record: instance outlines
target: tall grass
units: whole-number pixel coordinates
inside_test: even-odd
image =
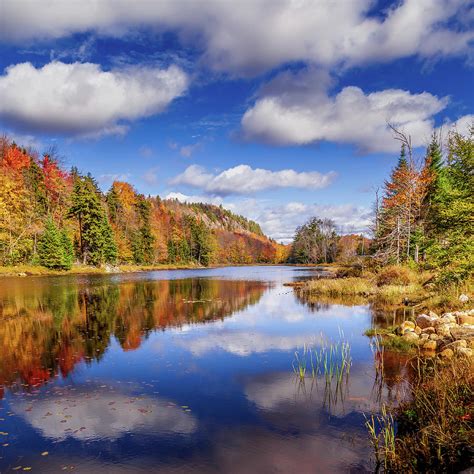
[[[364,413],[365,421],[365,425],[368,431],[371,444],[374,452],[376,463],[376,471],[377,473],[383,464],[385,471],[387,469],[394,458],[396,453],[395,432],[395,422],[392,414],[388,412],[385,404],[382,405],[381,413],[377,415],[373,414],[368,418]]]
[[[347,341],[341,340],[337,342],[323,342],[318,348],[314,348],[304,345],[302,352],[296,351],[294,360],[292,364],[294,373],[301,379],[304,379],[309,372],[313,379],[322,376],[328,383],[334,380],[339,384],[343,381],[344,377],[349,377],[352,360],[350,353],[350,345]]]

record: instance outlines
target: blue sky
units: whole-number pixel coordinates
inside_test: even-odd
[[[130,1],[121,0],[47,1],[3,0],[0,7],[0,128],[21,143],[44,149],[55,143],[66,164],[94,174],[105,191],[115,179],[130,181],[141,193],[218,203],[260,222],[266,234],[288,243],[296,227],[312,215],[333,218],[342,232],[367,230],[376,187],[380,187],[397,159],[398,145],[386,123],[391,123],[411,135],[419,158],[432,132],[456,127],[463,132],[473,119],[473,73],[474,9],[471,2],[459,0],[407,0],[395,3],[360,0],[327,2],[320,0],[248,0],[238,4],[225,0]]]

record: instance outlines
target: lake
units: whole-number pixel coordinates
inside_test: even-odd
[[[377,360],[364,331],[374,325],[383,325],[386,316],[363,302],[306,301],[283,283],[318,276],[318,270],[310,268],[257,266],[108,275],[13,278],[0,279],[0,472],[31,470],[35,472],[180,472],[205,473],[294,472],[369,472],[374,469],[363,415],[379,409],[381,400],[396,400],[400,395],[406,375],[404,361],[385,353],[385,378],[382,383],[375,368]],[[327,347],[342,340],[350,345],[351,368],[340,383],[327,385],[322,374],[300,378],[293,372],[306,349]]]

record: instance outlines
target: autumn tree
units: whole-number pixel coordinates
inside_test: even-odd
[[[290,257],[290,260],[295,263],[332,263],[336,258],[338,238],[334,222],[329,219],[320,219],[316,217],[312,217],[303,225],[297,228]]]

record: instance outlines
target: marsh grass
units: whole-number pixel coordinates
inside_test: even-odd
[[[386,471],[396,454],[396,445],[395,440],[396,438],[395,423],[393,416],[387,409],[386,405],[382,404],[381,414],[373,414],[368,417],[364,413],[365,424],[374,453],[376,464],[376,471],[377,473],[382,465]]]
[[[410,398],[399,406],[394,413],[398,427],[394,454],[387,459],[387,470],[391,472],[457,472],[471,467],[474,460],[471,448],[474,440],[473,418],[474,414],[474,364],[472,360],[457,357],[447,363],[436,360],[425,360],[417,357],[412,360],[415,377],[411,384]]]
[[[337,385],[342,385],[342,382],[349,377],[352,360],[350,352],[350,344],[346,341],[342,339],[337,342],[323,342],[318,348],[314,348],[304,345],[302,352],[295,351],[295,357],[292,365],[294,373],[301,379],[304,379],[308,374],[314,379],[321,377],[329,384],[335,381]]]

